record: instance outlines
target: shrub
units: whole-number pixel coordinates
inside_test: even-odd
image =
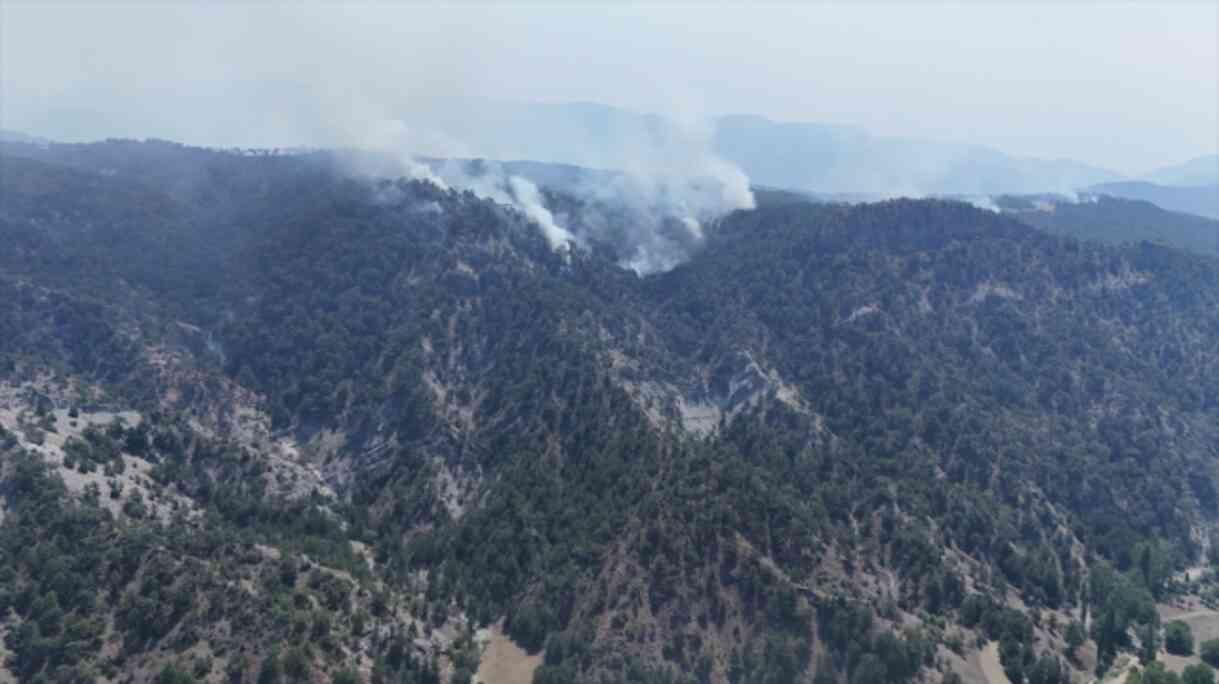
[[[1200,648],[1200,656],[1203,661],[1214,667],[1219,667],[1219,639],[1211,639],[1201,643]]]
[[[1165,648],[1169,654],[1185,656],[1192,655],[1194,648],[1194,640],[1191,629],[1188,624],[1180,621],[1173,621],[1166,626],[1165,633]]]
[[[1183,684],[1215,684],[1216,681],[1215,672],[1209,665],[1203,664],[1191,664],[1185,668],[1182,674],[1182,680]]]

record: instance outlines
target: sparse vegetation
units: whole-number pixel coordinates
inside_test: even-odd
[[[1008,679],[1035,684],[1066,682],[1089,635],[1096,643],[1098,673],[1143,646],[1147,682],[1175,678],[1153,661],[1160,628],[1155,605],[1180,589],[1172,576],[1202,554],[1194,529],[1219,511],[1212,461],[1219,438],[1219,265],[1156,245],[1100,246],[1053,236],[953,202],[899,201],[856,207],[786,203],[724,217],[691,263],[641,279],[592,250],[556,255],[525,219],[483,200],[412,181],[373,183],[338,175],[323,154],[254,159],[157,143],[117,142],[40,151],[41,161],[4,159],[9,193],[0,233],[16,250],[0,250],[0,380],[14,387],[48,376],[89,388],[106,406],[136,409],[144,419],[64,431],[52,408],[90,426],[85,390],[6,399],[19,410],[0,432],[5,513],[0,528],[0,600],[13,672],[22,680],[110,667],[116,676],[143,668],[169,682],[221,676],[267,681],[358,681],[353,653],[375,663],[371,681],[438,682],[441,669],[469,681],[479,666],[475,629],[497,623],[528,652],[544,654],[535,681],[913,682],[932,675],[940,644],[964,655],[993,641]],[[1192,634],[1169,622],[1163,636],[1170,654],[1193,653]],[[217,662],[164,660],[207,641]],[[85,471],[106,479],[72,496],[63,479]],[[38,445],[63,449],[65,469],[51,468]],[[238,427],[256,418],[269,426],[253,440]],[[575,211],[579,202],[552,192],[549,200]],[[105,639],[119,657],[96,658]]]

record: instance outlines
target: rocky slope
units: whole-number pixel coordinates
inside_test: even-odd
[[[1149,243],[1117,248],[1054,236],[954,202],[900,201],[854,207],[782,203],[723,217],[687,264],[642,278],[597,250],[553,251],[530,220],[506,207],[420,182],[348,178],[323,155],[252,158],[158,143],[112,142],[93,146],[6,146],[0,156],[0,238],[0,333],[4,589],[0,589],[10,670],[22,679],[227,679],[356,677],[381,681],[469,681],[484,644],[504,633],[535,659],[534,681],[882,682],[974,677],[980,645],[993,641],[1008,677],[1046,683],[1104,668],[1154,620],[1148,607],[1183,591],[1172,571],[1202,562],[1219,501],[1215,488],[1219,411],[1219,263]],[[1083,650],[1067,646],[1067,625],[1089,613],[1098,619]]]

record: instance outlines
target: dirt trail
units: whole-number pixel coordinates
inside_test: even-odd
[[[543,657],[540,653],[532,656],[528,654],[502,633],[500,626],[495,624],[490,630],[488,645],[483,653],[474,681],[479,684],[531,684],[535,672],[542,663]]]
[[[1167,621],[1187,621],[1205,617],[1219,618],[1219,611],[1207,609],[1196,610],[1179,614],[1164,618]]]
[[[1010,680],[1004,671],[999,659],[999,641],[990,641],[978,654],[978,663],[986,679],[989,684],[1010,684]]]

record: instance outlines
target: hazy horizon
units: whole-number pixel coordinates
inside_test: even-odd
[[[1219,6],[1212,4],[1129,5],[819,5],[807,7],[583,6],[378,6],[30,5],[0,4],[0,127],[57,139],[86,140],[108,137],[158,137],[216,146],[285,146],[365,142],[364,129],[404,117],[415,102],[467,96],[517,102],[594,102],[638,112],[657,113],[698,129],[714,116],[751,113],[774,120],[856,127],[877,135],[989,146],[1015,156],[1079,161],[1134,177],[1219,150]],[[461,150],[461,141],[429,139],[429,131],[410,131],[412,148]]]

